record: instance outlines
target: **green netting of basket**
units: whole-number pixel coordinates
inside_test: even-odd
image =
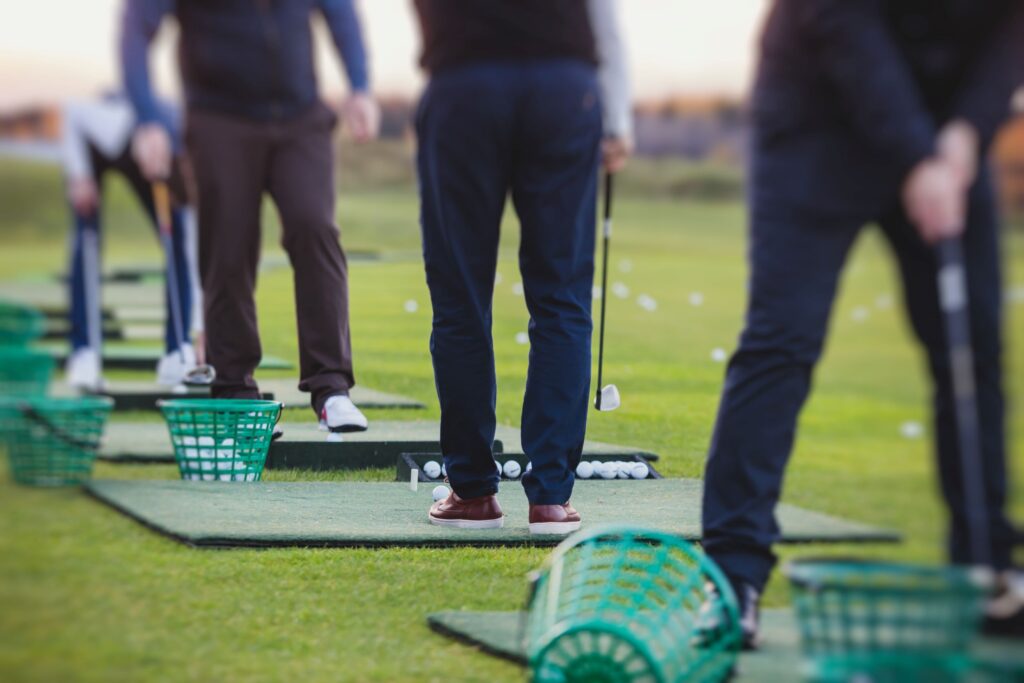
[[[534,682],[543,683],[660,683],[725,681],[731,676],[742,641],[735,594],[717,566],[691,543],[665,533],[626,527],[597,527],[564,540],[533,578],[524,640]]]
[[[261,478],[273,433],[281,412],[282,404],[272,401],[233,399],[177,399],[158,402],[167,423],[177,462],[182,479],[197,481],[257,481]]]
[[[791,562],[784,568],[793,588],[793,600],[799,624],[809,679],[817,681],[859,681],[904,683],[909,680],[961,681],[973,667],[968,650],[978,631],[987,583],[983,575],[957,567],[931,567],[851,560],[812,559]]]
[[[0,346],[0,396],[19,398],[38,397],[45,396],[53,373],[55,361],[51,354],[46,352],[27,348]]]
[[[41,337],[45,330],[45,319],[39,311],[33,308],[7,301],[0,301],[0,346],[12,346],[23,345]]]
[[[78,485],[90,478],[106,422],[113,405],[111,399],[96,397],[55,399],[51,398],[28,398],[18,399],[7,397],[0,399],[0,438],[7,453],[13,479],[19,484],[47,487]]]

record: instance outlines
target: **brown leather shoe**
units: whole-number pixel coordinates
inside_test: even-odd
[[[495,495],[490,495],[469,499],[462,499],[453,490],[448,497],[433,504],[429,512],[429,519],[432,524],[449,527],[468,529],[490,529],[503,527],[504,515]]]
[[[529,505],[529,530],[531,534],[562,535],[571,533],[579,529],[581,525],[581,517],[569,502],[563,505]]]

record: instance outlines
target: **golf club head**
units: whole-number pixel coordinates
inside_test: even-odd
[[[599,393],[595,402],[595,406],[598,411],[605,412],[613,411],[620,407],[621,403],[620,394],[615,384],[609,384],[602,388]]]
[[[183,383],[187,386],[197,387],[210,386],[216,378],[216,372],[213,366],[209,365],[199,365],[187,374]]]

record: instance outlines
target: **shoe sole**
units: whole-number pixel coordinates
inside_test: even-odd
[[[472,530],[493,529],[502,528],[504,523],[504,517],[488,520],[441,519],[428,514],[431,524],[444,527]]]
[[[330,427],[326,430],[331,433],[345,433],[364,432],[368,430],[368,426],[356,425],[343,425],[339,427]]]
[[[574,532],[580,529],[582,522],[578,521],[575,522],[559,522],[529,523],[529,529],[530,533],[536,535],[566,535]]]

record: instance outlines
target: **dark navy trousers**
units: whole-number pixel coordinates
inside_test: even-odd
[[[530,356],[522,416],[522,446],[534,468],[522,478],[528,499],[534,504],[563,504],[569,500],[583,444],[589,405],[597,177],[602,126],[596,73],[591,65],[573,61],[480,63],[434,74],[422,98],[417,118],[421,222],[426,275],[433,307],[433,330],[430,344],[441,411],[441,445],[450,482],[458,496],[469,498],[496,493],[499,481],[492,455],[495,427],[496,382],[492,336],[492,303],[502,214],[509,194],[521,223],[519,263],[529,314]]]
[[[781,492],[784,471],[792,449],[799,413],[810,391],[813,369],[821,353],[838,280],[849,249],[865,222],[878,222],[891,245],[903,280],[905,305],[914,331],[926,352],[934,388],[933,403],[936,453],[942,491],[950,509],[949,552],[952,562],[963,563],[969,559],[950,373],[936,283],[936,261],[933,250],[921,241],[897,204],[876,216],[812,210],[775,197],[763,188],[754,190],[751,221],[749,306],[739,348],[730,362],[706,468],[703,510],[704,548],[734,582],[744,581],[762,590],[776,561],[770,548],[780,535],[774,514]],[[965,243],[983,454],[994,562],[999,567],[1009,567],[1012,533],[1004,511],[1006,495],[1004,400],[1001,382],[1001,292],[998,223],[988,177],[984,175],[973,190]]]

